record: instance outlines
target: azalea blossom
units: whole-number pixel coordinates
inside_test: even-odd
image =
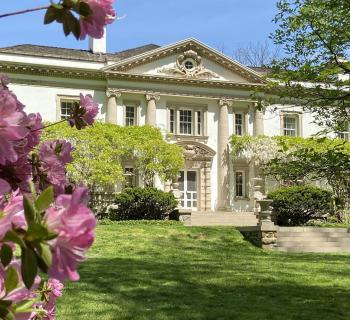
[[[0,178],[0,196],[1,196],[10,191],[11,188],[8,182]]]
[[[81,129],[87,126],[88,125],[92,125],[94,121],[94,119],[98,113],[99,111],[98,103],[97,103],[93,100],[92,96],[88,94],[88,95],[84,96],[83,94],[80,94],[80,101],[79,106],[76,106],[74,110],[72,118],[68,119],[69,123],[72,127],[76,125],[77,129]]]
[[[73,150],[71,143],[64,140],[50,140],[52,141],[47,141],[42,144],[40,150],[39,156],[41,159],[45,159],[45,158],[54,156],[64,165],[73,161],[73,159],[71,153]]]
[[[79,275],[76,270],[78,264],[85,259],[84,254],[87,249],[92,245],[94,238],[94,229],[96,225],[96,220],[90,209],[86,206],[88,198],[88,190],[84,187],[77,187],[74,191],[72,195],[59,195],[56,200],[53,207],[47,209],[46,218],[49,229],[58,234],[56,238],[50,241],[53,253],[53,260],[52,265],[48,272],[50,276],[61,281],[68,278],[73,281],[79,280]]]
[[[86,34],[94,38],[102,38],[104,34],[104,27],[108,24],[112,23],[116,17],[116,13],[113,8],[113,4],[114,0],[85,0],[82,1],[88,4],[92,12],[89,16],[80,16],[80,30],[81,28],[80,37],[81,41],[86,38]]]
[[[0,89],[0,164],[5,165],[7,161],[11,162],[15,162],[18,158],[17,153],[14,148],[17,141],[26,137],[29,132],[27,126],[29,122],[27,116],[23,111],[23,105],[18,101],[16,97],[13,93],[6,89]]]

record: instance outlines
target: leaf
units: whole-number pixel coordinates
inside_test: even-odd
[[[65,16],[65,22],[66,20],[70,31],[73,33],[77,40],[78,38],[79,40],[81,30],[80,29],[80,24],[77,18],[69,11]]]
[[[35,206],[38,211],[41,212],[46,210],[54,200],[54,191],[52,186],[50,186],[41,193],[35,202]]]
[[[56,20],[59,15],[62,14],[61,11],[53,6],[50,6],[47,10],[44,17],[44,24],[49,24]]]
[[[26,248],[22,248],[21,261],[22,259],[21,270],[22,278],[25,285],[29,290],[32,286],[34,282],[36,275],[37,275],[38,267],[36,255],[34,251],[30,248],[28,247]]]
[[[6,270],[5,288],[7,294],[12,291],[17,287],[19,280],[19,279],[17,271],[14,267],[9,267],[7,271]]]
[[[13,257],[13,252],[11,247],[6,244],[3,244],[1,249],[0,256],[2,265],[5,267],[10,263]]]
[[[49,233],[48,229],[42,225],[37,223],[32,223],[29,227],[25,238],[26,240],[31,242],[35,240],[47,240]]]
[[[81,1],[74,7],[74,11],[78,13],[78,14],[83,16],[86,17],[90,16],[92,13],[92,11],[90,7],[86,2]]]
[[[35,222],[36,216],[36,211],[34,206],[30,199],[25,195],[23,197],[23,204],[25,217],[27,222],[29,226],[33,223]]]
[[[17,244],[21,247],[23,248],[27,246],[26,245],[22,239],[15,231],[11,230],[7,232],[3,240],[3,241],[7,241],[16,243]]]
[[[38,251],[39,251],[40,255],[40,256],[47,267],[50,267],[52,264],[52,255],[51,250],[49,245],[44,243],[40,243],[40,247]]]
[[[15,315],[10,311],[9,311],[6,316],[5,319],[6,320],[16,320]]]

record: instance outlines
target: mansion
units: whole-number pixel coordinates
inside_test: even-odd
[[[79,50],[30,45],[22,45],[0,48],[0,72],[8,75],[11,80],[10,88],[26,106],[26,112],[40,112],[45,121],[55,121],[67,118],[74,101],[79,100],[79,93],[91,94],[101,107],[99,120],[123,126],[151,125],[159,128],[169,143],[177,143],[184,148],[185,166],[179,175],[178,183],[181,194],[181,207],[187,210],[200,211],[228,210],[238,212],[254,210],[253,181],[257,174],[254,166],[242,161],[231,161],[229,155],[229,139],[231,135],[282,135],[307,137],[315,133],[320,129],[312,122],[312,115],[302,112],[300,107],[277,105],[273,113],[257,111],[257,103],[252,94],[257,88],[263,88],[266,84],[260,69],[247,67],[194,39],[188,39],[169,45],[160,47],[152,44],[115,53],[106,53],[106,39],[90,39],[90,50]],[[156,186],[166,191],[172,190],[172,182],[156,181]],[[127,163],[124,169],[128,176],[136,176],[132,163]],[[141,183],[135,177],[133,184]]]

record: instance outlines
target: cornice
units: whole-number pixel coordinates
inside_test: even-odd
[[[107,79],[114,80],[112,79],[121,80],[132,80],[160,82],[174,84],[178,85],[181,84],[196,86],[206,87],[225,88],[243,89],[250,90],[263,87],[265,86],[265,84],[259,83],[246,83],[226,81],[214,80],[209,80],[186,78],[182,78],[160,75],[131,74],[130,73],[114,72],[106,72]]]
[[[59,67],[55,67],[44,65],[35,65],[15,63],[0,62],[0,71],[7,73],[16,73],[25,74],[46,76],[53,77],[58,77],[79,79],[92,80],[98,80],[105,79],[104,73],[99,70],[90,70],[75,68]]]

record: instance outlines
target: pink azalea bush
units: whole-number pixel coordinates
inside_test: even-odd
[[[65,140],[46,141],[40,145],[40,137],[44,127],[40,114],[26,114],[24,106],[8,88],[8,78],[0,75],[0,258],[0,318],[5,318],[10,315],[16,319],[55,319],[55,300],[61,296],[63,287],[62,280],[78,281],[79,277],[77,270],[78,264],[85,259],[85,253],[91,246],[95,237],[94,231],[96,224],[95,216],[88,207],[88,189],[83,186],[76,186],[71,193],[66,193],[69,182],[66,173],[65,166],[73,160],[72,156],[73,146]],[[79,103],[68,120],[69,124],[80,129],[92,124],[98,112],[98,104],[94,102],[91,95],[82,95]],[[50,276],[49,280],[43,284],[38,274],[40,270]],[[14,251],[18,247],[21,252],[21,259],[14,259]]]

